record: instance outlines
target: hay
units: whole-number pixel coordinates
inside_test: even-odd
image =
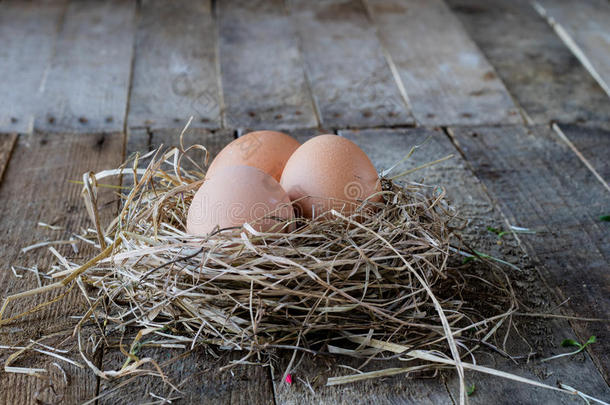
[[[398,184],[388,179],[382,179],[383,201],[374,212],[362,209],[348,217],[335,210],[326,220],[297,220],[281,222],[273,232],[259,233],[247,224],[238,229],[219,229],[208,237],[194,237],[184,233],[186,213],[193,195],[202,182],[204,171],[190,155],[193,150],[207,151],[200,145],[153,151],[141,157],[136,155],[118,169],[83,175],[85,204],[94,227],[75,237],[81,243],[93,244],[101,253],[82,264],[73,263],[53,249],[59,264],[51,276],[58,282],[6,298],[0,313],[0,326],[57,301],[78,285],[90,307],[82,316],[75,332],[85,323],[96,323],[104,337],[116,332],[137,331],[121,370],[99,370],[83,352],[80,334],[78,340],[84,362],[101,378],[130,375],[148,361],[163,375],[153,359],[139,359],[136,354],[139,345],[190,348],[203,344],[247,352],[239,362],[247,364],[252,356],[269,354],[273,349],[286,349],[308,353],[340,354],[369,360],[391,356],[418,361],[417,365],[329,379],[331,385],[415,371],[455,367],[461,380],[460,400],[464,401],[464,368],[485,372],[552,389],[556,388],[465,362],[479,346],[487,343],[517,307],[509,283],[500,267],[489,264],[485,277],[472,273],[451,257],[457,253],[471,256],[451,244],[460,239],[454,227],[458,216],[447,202],[443,188],[414,183]],[[96,198],[103,179],[120,175],[127,187],[121,187],[122,209],[110,224],[101,224]],[[57,288],[64,290],[56,298],[6,320],[1,317],[11,301]],[[496,301],[485,305],[476,294],[490,289]],[[83,285],[94,286],[94,297]],[[295,232],[281,232],[296,224]]]

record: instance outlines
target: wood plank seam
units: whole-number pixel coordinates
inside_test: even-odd
[[[9,163],[18,138],[18,134],[14,133],[9,134],[1,134],[2,137],[6,137],[5,141],[0,139],[0,186],[2,183],[3,177]]]
[[[131,55],[133,48],[134,31],[133,20],[136,4],[135,0],[124,2],[117,0],[101,3],[92,0],[88,3],[81,1],[70,1],[66,10],[63,24],[59,32],[54,54],[49,66],[42,88],[41,96],[46,104],[38,106],[34,122],[35,129],[42,131],[82,133],[96,133],[102,131],[117,132],[122,130],[123,124],[120,120],[124,112],[129,82]]]
[[[462,22],[464,27],[482,50],[487,58],[491,62],[509,90],[516,98],[527,112],[527,124],[547,124],[554,120],[560,124],[598,124],[607,122],[610,115],[610,98],[543,17],[536,13],[529,0],[515,0],[508,2],[501,0],[489,0],[485,2],[478,0],[445,0]],[[514,28],[518,21],[519,29]]]
[[[322,117],[318,100],[312,90],[311,78],[310,78],[304,63],[303,58],[303,48],[302,39],[300,35],[296,35],[296,45],[298,52],[300,65],[303,66],[303,74],[306,85],[307,92],[309,96],[312,101],[313,112],[318,127],[322,126]],[[282,0],[282,6],[286,14],[290,16],[290,10],[287,4],[287,0]]]
[[[380,40],[379,43],[383,54],[390,69],[392,73],[393,78],[398,88],[402,98],[405,104],[413,116],[413,107],[406,90],[395,63],[394,62],[389,51],[388,50],[381,39],[381,36],[369,4],[366,0],[361,0],[362,4],[366,11],[368,19],[375,27],[375,32],[377,36]],[[414,117],[415,121],[414,126],[417,126],[419,124],[416,117]]]
[[[285,3],[296,29],[300,52],[312,97],[316,105],[316,111],[321,125],[328,128],[369,127],[389,125],[413,125],[414,120],[397,86],[386,58],[379,43],[376,27],[372,22],[361,0],[329,0],[322,2],[313,2],[305,0],[286,0]]]
[[[515,124],[523,122],[503,83],[498,78],[493,66],[489,63],[476,44],[466,33],[459,20],[451,12],[442,0],[427,2],[392,0],[365,0],[371,18],[375,21],[380,42],[391,59],[390,65],[394,67],[401,80],[417,123],[424,126],[445,125]],[[440,43],[444,46],[441,52],[430,48]],[[410,42],[406,39],[414,37],[420,40]]]

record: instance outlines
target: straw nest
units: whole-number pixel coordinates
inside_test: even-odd
[[[511,311],[509,298],[483,315],[466,298],[466,278],[457,266],[450,267],[455,230],[450,226],[457,216],[447,202],[442,188],[412,183],[399,184],[387,179],[382,180],[383,201],[374,212],[362,210],[350,216],[334,211],[323,220],[296,219],[294,224],[281,223],[275,233],[259,233],[247,224],[238,229],[220,229],[205,238],[185,234],[185,220],[190,201],[203,180],[205,170],[192,158],[194,150],[207,151],[198,144],[187,149],[179,148],[155,151],[141,157],[135,155],[119,169],[85,174],[83,194],[89,214],[95,226],[80,237],[98,248],[101,253],[85,263],[76,264],[64,259],[60,281],[53,286],[69,287],[80,281],[94,287],[98,298],[86,297],[91,306],[80,322],[103,318],[106,334],[129,327],[140,331],[132,341],[129,359],[134,360],[135,347],[152,336],[170,348],[175,343],[188,347],[205,344],[246,351],[243,361],[255,354],[267,353],[276,348],[315,353],[335,353],[358,357],[397,356],[418,361],[416,369],[454,366],[463,379],[463,358],[489,337]],[[96,197],[104,179],[120,175],[127,186],[121,189],[122,209],[109,225],[100,223]],[[482,284],[497,292],[507,292],[507,286],[489,287],[503,278],[496,275],[494,280],[483,280]],[[294,232],[281,232],[290,225],[297,225]]]

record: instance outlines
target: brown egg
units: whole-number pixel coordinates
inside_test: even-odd
[[[280,183],[296,206],[302,216],[308,218],[317,217],[332,209],[340,211],[347,215],[351,214],[360,206],[362,201],[381,190],[378,174],[369,158],[358,146],[348,139],[334,135],[321,135],[311,139],[298,148],[289,159],[284,169]],[[382,199],[379,194],[368,200],[372,202],[378,202]]]
[[[268,231],[279,222],[273,218],[290,219],[294,217],[294,212],[288,195],[274,178],[256,168],[248,166],[232,166],[215,171],[213,175],[206,179],[195,195],[189,208],[187,219],[187,233],[194,235],[204,235],[208,234],[217,228],[238,227],[247,222],[256,230],[264,232]],[[279,228],[272,231],[280,231]]]
[[[280,132],[270,131],[255,131],[242,136],[228,144],[216,157],[211,164],[207,172],[207,176],[211,176],[219,169],[230,166],[244,165],[258,168],[273,177],[279,181],[286,162],[292,154],[301,144],[289,135]]]

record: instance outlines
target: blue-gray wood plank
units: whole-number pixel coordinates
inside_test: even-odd
[[[34,126],[41,131],[67,132],[123,131],[124,126],[131,69],[135,29],[136,0],[125,1],[121,0],[98,1],[94,0],[74,0],[68,5],[48,72],[40,84],[42,103],[38,104]]]
[[[48,72],[49,63],[54,51],[57,34],[60,28],[67,1],[61,0],[36,3],[16,0],[0,2],[0,132],[7,132],[28,133],[32,131],[35,114],[39,106],[44,105],[41,86]]]

